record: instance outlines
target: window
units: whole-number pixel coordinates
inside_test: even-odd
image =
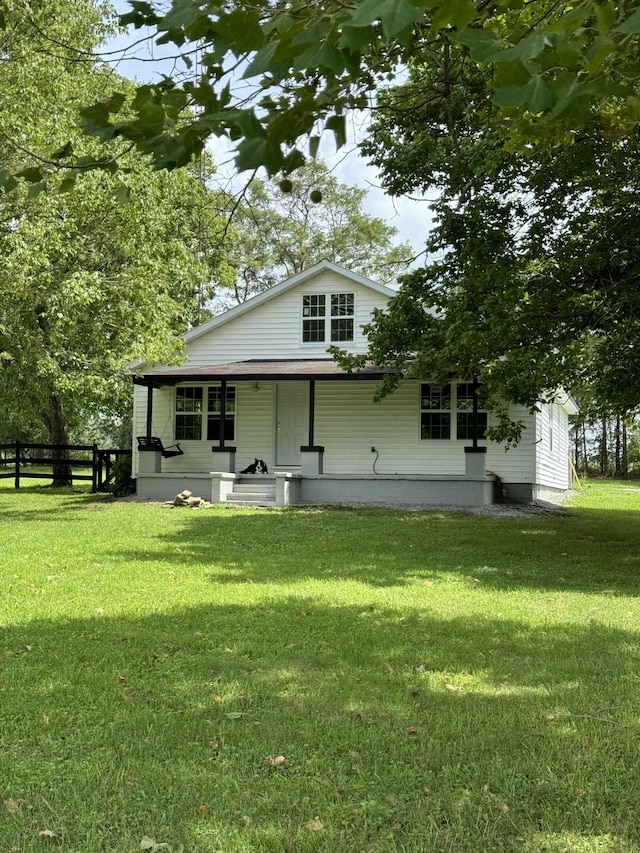
[[[221,432],[221,406],[222,390],[220,385],[206,387],[198,386],[176,387],[176,405],[175,440],[203,440],[203,415],[206,415],[206,440],[211,441],[219,441]],[[232,441],[235,437],[235,412],[236,390],[234,386],[228,386],[225,420],[225,441]]]
[[[449,383],[442,385],[422,382],[420,406],[421,413],[420,436],[422,440],[449,439],[474,440],[473,383]],[[485,406],[485,402],[479,394],[478,401],[478,439],[485,439],[488,422],[488,415]],[[455,411],[455,419],[451,418]]]
[[[353,341],[354,337],[354,294],[331,294],[331,342],[336,342]]]
[[[202,434],[203,387],[176,387],[176,415],[175,430],[176,440],[201,440]]]
[[[457,439],[470,440],[474,439],[473,383],[457,383],[456,394],[456,429]],[[478,393],[478,410],[477,415],[478,431],[477,438],[482,439],[486,437],[487,421],[487,415],[484,398]]]
[[[326,310],[325,306],[326,298],[324,294],[303,295],[303,342],[325,342],[325,326],[326,322],[325,318]]]
[[[213,386],[208,388],[207,441],[219,441],[221,433],[221,418],[222,390],[220,386]],[[224,441],[233,441],[235,438],[235,399],[236,401],[235,386],[227,387]]]
[[[353,293],[336,293],[330,295],[328,300],[326,294],[311,294],[303,295],[302,312],[302,339],[304,343],[321,343],[327,341],[335,343],[353,341],[354,337],[354,329],[355,299]],[[327,312],[327,301],[330,305]]]
[[[451,384],[439,386],[432,384],[422,383],[421,388],[421,439],[449,439],[451,427]]]

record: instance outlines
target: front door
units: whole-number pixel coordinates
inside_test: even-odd
[[[308,443],[309,388],[306,382],[285,382],[277,384],[276,425],[276,465],[297,467],[301,465],[300,447]]]

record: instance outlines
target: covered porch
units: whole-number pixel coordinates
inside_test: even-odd
[[[454,464],[436,461],[430,467],[419,464],[410,442],[417,443],[418,426],[414,410],[393,405],[393,395],[380,406],[372,404],[374,385],[391,372],[373,365],[348,373],[330,359],[291,359],[272,361],[246,361],[200,367],[152,369],[134,378],[138,390],[137,445],[134,449],[137,495],[147,500],[168,500],[185,488],[214,503],[235,502],[275,506],[334,503],[433,505],[443,504],[482,505],[493,502],[494,478],[485,473],[486,448],[475,441],[445,449],[456,456]],[[254,459],[265,459],[269,474],[244,473]]]

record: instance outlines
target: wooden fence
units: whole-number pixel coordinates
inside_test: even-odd
[[[91,481],[92,492],[106,491],[113,477],[113,467],[116,461],[123,456],[131,456],[131,450],[98,448],[97,444],[89,445],[58,445],[15,442],[10,444],[0,444],[0,479],[14,478],[15,488],[19,488],[22,479],[47,479],[49,474],[33,470],[33,466],[51,468],[55,465],[64,465],[69,467],[73,481]],[[90,468],[92,473],[84,473]]]

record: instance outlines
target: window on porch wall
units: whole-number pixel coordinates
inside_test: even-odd
[[[421,397],[420,401],[421,413],[421,440],[474,440],[473,383],[448,383],[441,385],[430,383],[421,383]],[[484,400],[479,395],[478,402],[478,439],[485,439],[488,417]],[[455,418],[451,417],[455,411]]]
[[[193,440],[198,441],[203,439],[203,423],[206,423],[206,441],[219,441],[221,430],[221,407],[222,391],[220,385],[213,386],[192,386],[176,387],[175,441]],[[236,387],[230,385],[227,389],[227,399],[225,419],[225,441],[233,441],[235,437],[235,411]]]

